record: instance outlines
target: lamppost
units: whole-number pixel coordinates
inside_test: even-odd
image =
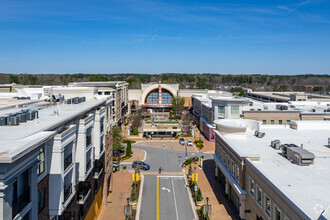
[[[185,158],[187,161],[187,143],[185,143]]]
[[[207,201],[206,205],[203,205],[203,213],[204,217],[206,217],[210,215],[211,215],[211,205],[208,204],[209,198],[210,197],[206,197],[206,201]]]
[[[194,167],[194,176],[196,177],[196,167]],[[196,183],[196,178],[195,178],[194,182]]]
[[[127,198],[127,205],[124,206],[124,210],[125,220],[130,220],[132,216],[132,207],[129,203],[129,198]]]

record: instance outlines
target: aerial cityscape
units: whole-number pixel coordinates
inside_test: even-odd
[[[0,64],[0,220],[241,220],[330,220],[330,77],[330,2],[323,0],[282,1],[215,1],[123,0],[78,1],[2,0],[0,4],[1,51]]]

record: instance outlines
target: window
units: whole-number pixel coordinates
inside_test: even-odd
[[[218,106],[218,113],[220,114],[224,114],[225,112],[225,107],[223,106]]]
[[[39,214],[45,207],[45,188],[42,188],[38,193],[38,208]]]
[[[231,114],[234,115],[239,115],[239,106],[231,106]]]
[[[98,95],[102,95],[102,92],[98,92]]]
[[[274,220],[281,220],[281,211],[275,204],[274,207]]]
[[[231,172],[234,177],[235,169],[235,165],[233,161],[231,159]]]
[[[279,124],[283,124],[282,120],[279,120]]]
[[[110,95],[110,93],[111,92],[107,91],[103,93],[106,95]]]
[[[274,120],[271,120],[271,124],[274,124]]]
[[[257,188],[257,202],[261,207],[262,203],[262,191],[260,187],[258,185]]]
[[[264,123],[262,124],[266,124],[266,120],[261,121]]]
[[[288,120],[287,119],[286,124],[290,124],[290,120]]]
[[[37,173],[39,175],[43,173],[45,169],[45,156],[44,147],[41,147],[39,151],[38,160],[39,160],[38,164]]]
[[[271,202],[270,198],[266,195],[265,196],[265,212],[270,218],[271,208]]]
[[[250,180],[250,193],[252,196],[253,198],[254,196],[255,188],[255,184],[253,179],[251,177]]]

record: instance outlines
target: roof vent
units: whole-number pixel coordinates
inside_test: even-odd
[[[301,166],[307,166],[311,164],[314,164],[314,158],[315,158],[314,154],[310,152],[305,149],[301,148],[294,144],[283,144],[285,145],[281,145],[283,155],[290,160],[297,164]]]

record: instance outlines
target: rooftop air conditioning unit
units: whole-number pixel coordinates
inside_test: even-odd
[[[19,122],[22,123],[26,122],[27,120],[27,116],[26,118],[27,114],[28,113],[20,113],[18,114],[19,118]]]
[[[280,140],[273,140],[275,141],[271,141],[271,147],[277,150],[281,149],[280,148]]]
[[[66,102],[68,104],[72,104],[72,99],[67,99]]]
[[[8,123],[8,118],[5,116],[1,116],[0,119],[0,125],[7,125]]]
[[[265,133],[259,131],[255,131],[255,136],[259,138],[263,138],[265,135]]]
[[[12,125],[19,125],[19,116],[15,115],[10,115],[9,118],[9,124]]]
[[[79,102],[79,97],[75,97],[73,98],[72,99],[72,103],[74,104],[78,104]]]
[[[314,164],[314,160],[315,158],[314,154],[310,152],[305,149],[301,148],[296,145],[292,144],[284,144],[286,145],[282,145],[282,151],[283,155],[287,157],[288,159],[301,166],[307,166],[311,164]]]
[[[79,97],[79,103],[84,102],[83,97]]]

